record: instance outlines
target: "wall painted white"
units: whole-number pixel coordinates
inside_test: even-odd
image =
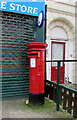
[[[76,58],[75,53],[76,53],[75,40],[75,4],[73,4],[71,5],[70,1],[68,5],[66,2],[66,4],[58,2],[57,2],[53,0],[52,1],[48,0],[47,3],[48,7],[47,5],[47,38],[46,42],[48,43],[47,54],[47,60],[51,60],[51,42],[53,38],[58,40],[55,41],[62,41],[60,42],[64,41],[63,42],[65,41],[66,45],[65,52],[65,59],[72,59],[72,60]],[[76,82],[77,84],[76,78],[75,63],[66,63],[65,66],[65,80],[66,80],[75,84]],[[50,63],[46,63],[48,64],[47,67],[47,78],[51,80],[51,67],[50,69],[51,64]]]
[[[54,27],[50,32],[50,38],[47,40],[46,41],[48,45],[47,52],[47,60],[51,60],[51,45],[52,45],[51,41],[60,42],[65,42],[65,57],[66,61],[68,59],[73,59],[73,51],[74,45],[72,40],[68,40],[67,34],[64,30],[63,28],[58,27]],[[73,63],[65,63],[65,80],[66,82],[70,81],[68,82],[73,82],[73,73],[72,75],[73,71]],[[47,63],[47,79],[51,80],[51,63]]]

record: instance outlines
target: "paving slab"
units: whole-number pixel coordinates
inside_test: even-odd
[[[62,110],[62,112],[55,112],[56,108],[56,104],[54,102],[47,99],[45,100],[45,104],[41,106],[37,105],[38,106],[34,106],[29,104],[26,105],[26,99],[22,99],[24,98],[20,99],[14,99],[8,100],[10,99],[6,100],[2,100],[2,118],[73,118],[71,115],[66,112],[67,111]],[[0,111],[1,113],[1,109]]]

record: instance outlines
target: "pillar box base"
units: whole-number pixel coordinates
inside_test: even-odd
[[[43,105],[44,103],[44,93],[29,93],[29,103],[35,105]]]

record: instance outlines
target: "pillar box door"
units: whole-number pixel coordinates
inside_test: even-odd
[[[40,104],[44,104],[44,91],[45,77],[45,49],[47,46],[47,44],[39,42],[32,42],[34,43],[29,43],[25,45],[28,47],[28,55],[30,62],[30,66],[29,81],[29,102],[34,104],[36,103]]]

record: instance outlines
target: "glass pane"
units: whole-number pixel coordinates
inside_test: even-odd
[[[53,43],[52,46],[52,60],[63,60],[63,44],[59,44]],[[57,66],[57,62],[53,62],[52,65],[53,66]],[[62,67],[62,64],[61,65]]]

